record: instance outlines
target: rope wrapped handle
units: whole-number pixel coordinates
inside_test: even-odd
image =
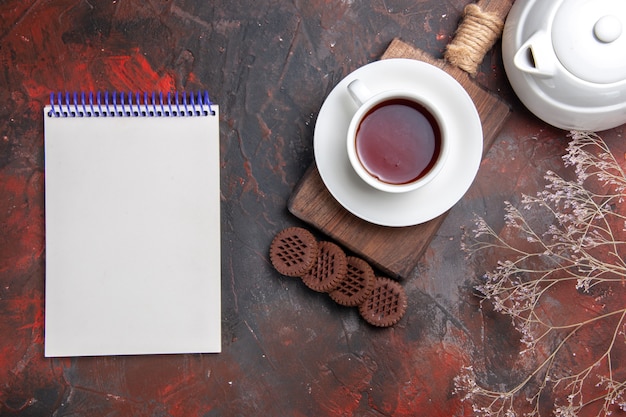
[[[456,32],[455,38],[447,45],[444,57],[450,63],[475,76],[479,66],[482,62],[485,55],[493,46],[500,36],[504,26],[504,20],[512,4],[512,0],[502,0],[498,2],[492,0],[467,5],[464,10],[463,19]]]

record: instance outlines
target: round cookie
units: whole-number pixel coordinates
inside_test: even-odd
[[[347,271],[345,279],[341,281],[337,288],[328,294],[334,301],[341,305],[351,307],[361,304],[370,294],[374,287],[376,277],[372,268],[367,262],[359,258],[352,256],[347,256]]]
[[[359,306],[359,313],[367,322],[375,326],[382,327],[392,326],[400,320],[406,311],[407,305],[407,297],[403,288],[399,283],[388,278],[376,278],[374,288],[367,299]]]
[[[298,227],[293,227],[282,230],[275,236],[270,246],[270,260],[275,269],[280,273],[287,276],[295,277],[299,277],[310,271],[315,264],[318,256],[319,245],[315,237],[308,230]]]
[[[318,292],[329,292],[335,289],[345,277],[347,270],[347,258],[345,252],[338,246],[331,242],[324,241],[319,243],[319,250],[317,262],[309,272],[302,276],[302,280],[306,286]]]

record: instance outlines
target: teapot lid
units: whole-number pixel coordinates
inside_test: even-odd
[[[554,51],[559,60],[566,69],[575,76],[583,80],[594,83],[607,84],[626,80],[626,1],[620,0],[564,0],[556,13],[551,31]]]

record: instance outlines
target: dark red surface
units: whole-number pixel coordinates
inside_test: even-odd
[[[379,57],[395,36],[439,57],[454,32],[466,1],[423,0],[258,2],[254,1],[14,1],[0,2],[0,312],[0,415],[171,416],[471,416],[470,408],[453,394],[453,379],[466,364],[483,369],[493,384],[512,382],[519,344],[506,318],[480,310],[471,289],[476,277],[484,274],[484,265],[469,262],[459,248],[463,227],[470,228],[474,211],[498,228],[502,224],[503,202],[542,189],[545,169],[561,169],[561,156],[567,143],[566,133],[546,126],[521,107],[509,89],[497,49],[488,54],[475,80],[513,103],[516,110],[481,166],[477,179],[463,200],[454,207],[417,269],[404,283],[410,301],[405,317],[391,329],[376,329],[359,319],[356,309],[338,306],[326,296],[312,292],[296,279],[280,276],[268,261],[268,247],[274,235],[284,227],[301,224],[286,211],[287,198],[313,158],[312,139],[317,112],[328,92],[349,72]],[[43,124],[41,111],[51,91],[107,90],[140,91],[205,89],[221,107],[223,354],[49,359],[43,358],[45,261]],[[603,135],[623,156],[622,126]]]

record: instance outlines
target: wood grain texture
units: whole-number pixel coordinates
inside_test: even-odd
[[[376,225],[365,221],[351,214],[336,201],[325,187],[314,163],[307,171],[294,190],[288,203],[288,209],[294,215],[334,239],[349,250],[362,257],[386,274],[398,278],[406,278],[413,270],[447,215],[445,213],[425,223],[413,226],[396,228]],[[481,87],[464,71],[432,56],[398,39],[394,39],[380,59],[399,58],[417,59],[439,67],[454,77],[466,90],[476,105],[483,128],[483,156],[488,150],[510,113],[510,107],[500,99]]]

